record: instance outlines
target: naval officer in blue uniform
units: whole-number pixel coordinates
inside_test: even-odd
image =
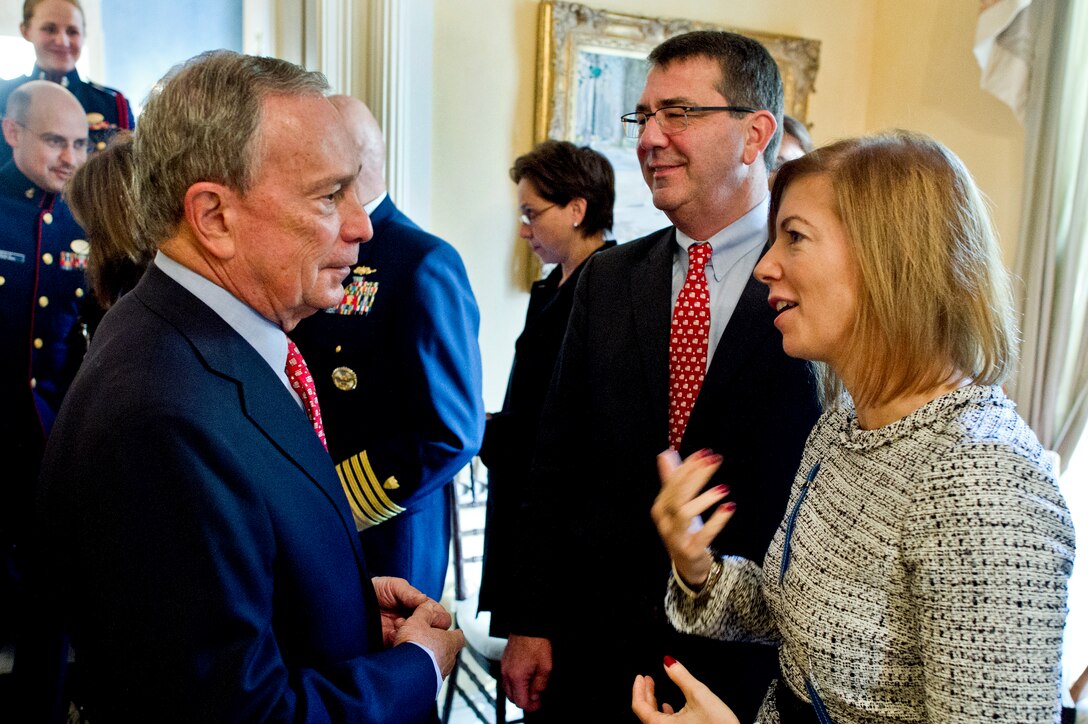
[[[0,539],[3,545],[4,568],[0,574],[0,607],[14,606],[12,590],[17,590],[20,567],[16,545],[21,541],[31,507],[32,492],[45,442],[61,403],[86,350],[79,317],[83,304],[88,301],[84,276],[88,245],[59,192],[86,156],[87,128],[80,103],[60,85],[36,80],[19,88],[11,97],[3,124],[4,137],[14,150],[14,158],[0,167],[0,350],[0,459],[4,460],[5,472],[0,489]],[[11,625],[13,610],[0,611],[0,628]]]
[[[104,149],[110,137],[119,129],[130,129],[134,127],[134,117],[127,99],[119,91],[81,79],[75,65],[80,56],[85,29],[83,12],[79,0],[25,0],[23,7],[23,21],[20,25],[20,34],[34,45],[36,61],[31,73],[0,83],[0,113],[4,112],[9,96],[14,89],[32,80],[49,80],[64,86],[74,95],[83,107],[90,132],[90,151]],[[0,165],[11,159],[11,148],[6,144],[0,144]]]
[[[356,135],[362,166],[358,188],[374,228],[374,238],[360,247],[359,262],[348,280],[342,304],[301,321],[292,336],[302,351],[316,382],[329,448],[355,516],[368,566],[376,574],[402,577],[435,600],[441,597],[447,568],[450,540],[450,487],[452,478],[480,449],[484,425],[481,363],[478,342],[479,313],[462,260],[450,244],[424,231],[397,209],[385,188],[383,173],[385,150],[380,128],[366,106],[355,98],[339,96],[332,99]]]

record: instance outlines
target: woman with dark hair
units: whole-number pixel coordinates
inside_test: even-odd
[[[503,608],[504,584],[517,574],[517,517],[528,476],[540,416],[570,314],[578,277],[589,257],[615,243],[603,238],[612,225],[615,194],[613,169],[605,157],[594,150],[563,141],[548,140],[516,160],[510,174],[517,187],[521,226],[520,234],[544,263],[556,265],[549,275],[532,286],[524,328],[515,345],[515,355],[502,410],[489,416],[480,457],[490,470],[483,570],[480,591],[480,609],[492,611],[491,633],[504,638],[509,634]]]
[[[134,129],[134,118],[127,99],[118,91],[82,79],[75,66],[80,57],[86,26],[80,0],[26,0],[23,4],[23,20],[19,27],[22,37],[34,46],[36,61],[30,74],[0,83],[0,117],[4,113],[10,93],[16,88],[32,80],[44,79],[63,85],[78,99],[87,115],[90,141],[89,152],[103,149],[110,138],[118,129]],[[6,143],[0,143],[0,167],[12,158],[12,150]]]
[[[807,128],[804,123],[789,115],[784,115],[782,122],[782,138],[776,158],[775,169],[787,161],[796,159],[813,150],[814,146]]]
[[[668,452],[658,458],[664,484],[651,513],[675,567],[664,602],[671,622],[681,631],[723,639],[778,642],[780,675],[761,706],[759,722],[1054,722],[1059,715],[1060,651],[1074,547],[1072,520],[1056,485],[1051,459],[1000,387],[1016,364],[1014,314],[1009,281],[984,200],[961,161],[936,141],[922,135],[898,132],[832,144],[783,165],[772,188],[772,245],[754,272],[767,285],[786,353],[817,362],[823,373],[825,410],[808,439],[786,513],[763,562],[714,555],[708,547],[736,509],[723,488],[704,489],[714,469],[730,463],[706,450],[681,462]],[[736,722],[726,705],[671,658],[665,661],[667,673],[686,692],[686,708],[677,714],[658,712],[650,677],[636,678],[632,706],[642,721]],[[708,507],[715,510],[700,530],[692,523]]]

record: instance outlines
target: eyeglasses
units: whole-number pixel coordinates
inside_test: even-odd
[[[555,207],[558,204],[553,204],[538,210],[534,210],[530,208],[523,208],[519,217],[520,223],[527,225],[532,225],[539,217],[542,214],[548,210]]]
[[[78,138],[71,142],[65,137],[59,134],[49,132],[37,133],[21,122],[15,121],[16,124],[37,137],[39,141],[52,150],[62,152],[70,146],[75,151],[84,151],[87,149],[88,141],[87,137],[82,138]]]
[[[757,109],[741,106],[665,106],[652,113],[648,113],[639,111],[622,115],[620,119],[623,125],[625,136],[632,139],[640,137],[643,132],[650,117],[654,117],[660,131],[667,135],[677,134],[687,130],[689,122],[689,114],[717,111],[725,111],[739,113],[756,113]]]

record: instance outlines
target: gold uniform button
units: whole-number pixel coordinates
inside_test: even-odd
[[[82,298],[84,295],[84,290],[81,288],[76,287],[75,292],[75,296],[78,298]]]
[[[104,149],[107,145],[105,141],[100,141],[96,143],[96,150],[100,150]]]
[[[34,389],[36,388],[36,378],[31,378],[30,383],[31,388]]]
[[[35,338],[33,341],[33,345],[35,349],[41,349],[44,345],[44,341],[40,338]]]
[[[342,347],[341,345],[337,345],[335,349],[335,353],[339,353],[342,351]]]
[[[43,222],[48,225],[52,223],[53,219],[53,215],[49,212],[45,212],[42,217]]]
[[[2,276],[0,276],[0,286],[2,286],[5,284],[6,280],[6,278]]]
[[[353,370],[347,367],[337,367],[332,372],[331,377],[336,388],[342,391],[349,391],[355,389],[357,385],[357,375]]]
[[[53,262],[53,255],[47,252],[42,255],[42,261],[47,265],[51,265]]]
[[[35,190],[34,188],[30,188],[25,191],[25,195],[27,199],[32,199],[34,198]]]
[[[49,303],[49,299],[45,296],[41,296],[38,301],[40,307],[47,307]]]

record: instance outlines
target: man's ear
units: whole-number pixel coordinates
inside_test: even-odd
[[[2,122],[3,136],[8,145],[14,148],[18,145],[18,138],[19,124],[11,118],[4,118]]]
[[[750,114],[746,132],[747,134],[743,157],[744,164],[752,165],[757,159],[762,156],[764,151],[773,138],[778,126],[774,116],[766,110],[762,110]]]
[[[184,198],[184,215],[194,237],[205,252],[218,260],[225,261],[233,258],[235,251],[231,220],[233,216],[231,207],[237,200],[237,195],[233,190],[221,184],[212,182],[197,182],[189,187]]]

